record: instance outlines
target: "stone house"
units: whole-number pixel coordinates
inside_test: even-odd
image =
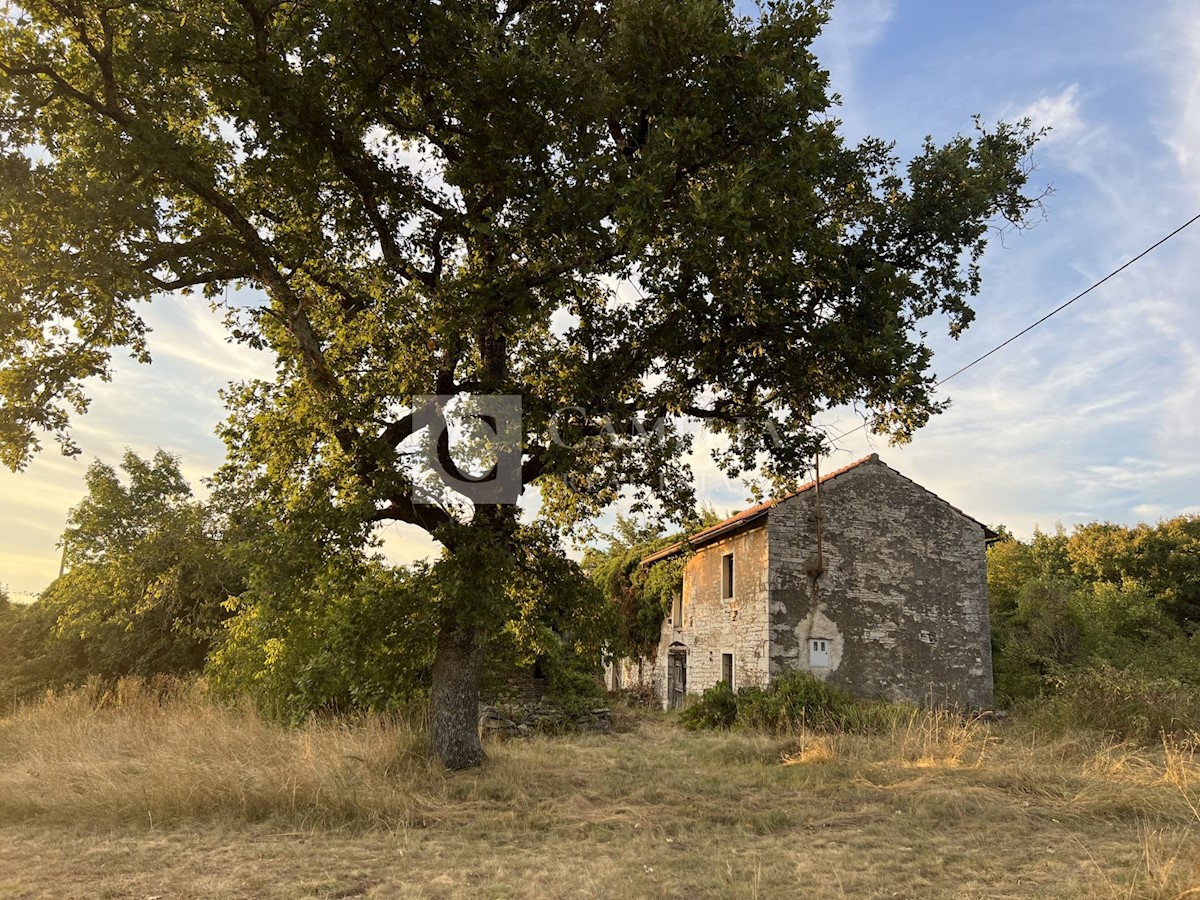
[[[679,706],[686,694],[697,694],[725,679],[735,689],[750,685],[765,686],[782,673],[804,669],[861,697],[975,708],[990,706],[993,694],[985,542],[992,534],[985,526],[871,455],[780,498],[751,508],[643,559],[643,566],[688,551],[681,592],[675,598],[653,658],[617,661],[607,668],[610,687],[648,684],[666,709]]]

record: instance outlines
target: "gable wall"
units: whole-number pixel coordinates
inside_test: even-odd
[[[816,493],[811,490],[783,502],[768,513],[770,614],[769,670],[772,679],[787,670],[809,670],[809,639],[816,637],[830,640],[830,667],[811,671],[859,695],[914,702],[954,703],[974,707],[992,704],[992,677],[984,537],[981,526],[882,464],[870,461],[821,486],[824,573],[818,578],[815,598],[809,573],[816,565]]]

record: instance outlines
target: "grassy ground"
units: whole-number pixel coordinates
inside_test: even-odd
[[[794,897],[1200,897],[1200,823],[1200,760],[1181,748],[1139,749],[1086,738],[1042,740],[1015,725],[994,729],[923,715],[877,737],[802,735],[788,739],[742,734],[687,733],[657,714],[628,715],[619,734],[493,744],[481,772],[445,774],[423,756],[419,732],[403,724],[372,721],[284,730],[264,723],[249,710],[224,710],[191,691],[161,700],[130,684],[119,699],[81,693],[33,706],[0,721],[0,897],[216,898],[241,897]]]

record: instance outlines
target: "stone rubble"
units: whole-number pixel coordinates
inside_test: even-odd
[[[502,738],[525,737],[540,733],[587,732],[607,732],[611,729],[610,710],[606,708],[588,709],[576,715],[569,715],[561,709],[545,701],[523,703],[481,704],[479,718],[481,734],[484,738]]]

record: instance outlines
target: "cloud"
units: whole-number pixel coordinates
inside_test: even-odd
[[[440,554],[442,547],[424,531],[417,526],[399,522],[391,522],[378,528],[376,533],[381,542],[380,550],[386,559],[394,565],[404,566],[423,559],[434,559]]]
[[[83,482],[84,464],[56,455],[50,450],[35,458],[24,472],[16,474],[0,468],[0,509],[4,510],[0,522],[0,585],[6,585],[14,592],[40,592],[58,573],[60,553],[56,545],[65,523],[68,509],[78,503],[84,492]]]
[[[273,374],[273,358],[268,352],[255,350],[243,344],[230,341],[220,313],[202,303],[174,298],[164,298],[151,305],[144,316],[153,329],[149,339],[151,352],[156,364],[173,362],[204,370],[220,383],[253,378],[271,378]]]
[[[1044,94],[1027,106],[1017,118],[1022,119],[1029,118],[1035,129],[1046,127],[1050,128],[1050,133],[1043,141],[1043,146],[1052,142],[1073,142],[1086,133],[1087,128],[1080,110],[1078,84],[1072,84],[1056,94]]]
[[[1200,7],[1190,0],[1174,3],[1165,35],[1169,35],[1170,46],[1155,56],[1166,77],[1170,105],[1157,124],[1165,144],[1169,147],[1178,166],[1190,182],[1194,196],[1200,193]]]
[[[857,105],[852,100],[856,91],[864,58],[869,50],[880,43],[896,14],[898,3],[894,0],[856,0],[836,5],[826,26],[812,47],[821,63],[830,73],[832,89],[842,96],[844,104],[840,114],[846,126],[843,130],[858,131],[849,121]]]
[[[85,496],[84,475],[92,459],[117,465],[126,448],[148,458],[160,447],[181,456],[182,471],[199,497],[206,494],[200,481],[223,462],[225,448],[213,432],[226,413],[217,392],[232,380],[271,376],[269,356],[226,340],[221,318],[202,301],[165,298],[144,308],[143,315],[152,332],[149,339],[154,361],[149,367],[121,357],[114,361],[112,381],[90,383],[85,387],[93,402],[87,414],[74,420],[74,434],[83,451],[79,458],[63,458],[50,443],[23,473],[0,472],[0,582],[19,592],[39,592],[57,575],[60,556],[56,544],[70,509]]]
[[[823,46],[826,52],[841,61],[852,61],[854,57],[876,44],[882,39],[897,10],[897,0],[856,0],[836,5],[822,36]]]

